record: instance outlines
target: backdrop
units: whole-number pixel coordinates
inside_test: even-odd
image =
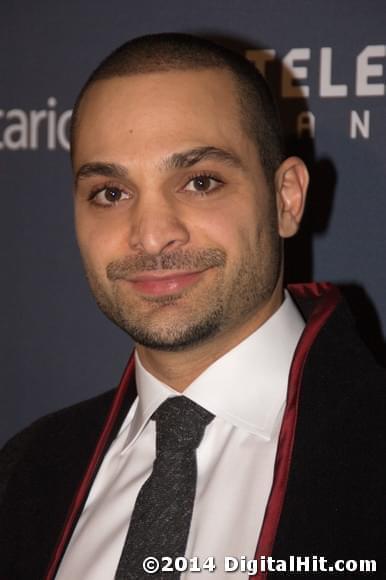
[[[330,280],[342,285],[359,319],[360,327],[379,358],[383,358],[386,326],[385,220],[386,210],[385,128],[386,12],[384,0],[238,0],[166,0],[160,1],[96,0],[68,0],[64,2],[2,0],[0,27],[0,180],[2,193],[1,256],[1,412],[0,435],[1,442],[40,415],[111,388],[118,380],[131,348],[130,340],[102,316],[94,305],[83,276],[72,226],[72,186],[68,150],[68,123],[74,98],[89,73],[107,53],[130,37],[160,31],[193,32],[216,38],[240,48],[264,71],[278,99],[286,131],[289,151],[303,154],[311,170],[313,184],[303,232],[289,247],[289,280]]]

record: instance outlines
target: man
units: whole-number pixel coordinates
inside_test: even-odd
[[[377,367],[355,333],[354,325],[336,290],[328,285],[299,286],[283,291],[283,239],[296,234],[302,217],[308,180],[307,170],[300,158],[284,158],[275,110],[263,79],[245,59],[203,40],[185,35],[156,35],[132,40],[110,55],[89,78],[74,108],[72,131],[72,156],[75,180],[75,209],[77,236],[90,286],[102,311],[133,338],[136,348],[117,390],[46,417],[13,439],[3,451],[3,496],[1,518],[1,578],[113,579],[149,577],[143,562],[156,556],[161,567],[154,577],[163,578],[226,576],[225,557],[237,558],[239,565],[232,577],[245,577],[240,561],[269,555],[288,563],[290,556],[320,556],[330,559],[376,559],[380,571],[384,528],[384,372]],[[178,438],[189,439],[188,428],[200,415],[204,422],[194,448],[182,453],[171,449]],[[163,439],[168,439],[165,451],[159,451]]]

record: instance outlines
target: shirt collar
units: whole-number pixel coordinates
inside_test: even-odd
[[[189,385],[183,394],[225,421],[265,439],[270,439],[280,418],[286,399],[288,377],[294,353],[305,324],[303,319],[288,292],[285,292],[285,298],[281,306],[262,326],[231,350],[217,360]],[[136,352],[135,354],[135,368],[138,397],[122,427],[121,432],[127,429],[126,448],[135,441],[153,413],[166,398],[180,394],[153,376],[142,365]]]

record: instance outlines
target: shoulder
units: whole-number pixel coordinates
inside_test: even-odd
[[[310,384],[316,381],[320,382],[320,392],[338,396],[346,395],[354,401],[356,394],[360,396],[364,394],[369,403],[375,396],[383,405],[386,399],[386,369],[378,363],[364,342],[360,334],[357,321],[338,288],[327,284],[317,284],[295,285],[290,287],[292,297],[306,320],[306,327],[300,342],[304,356],[304,377],[310,379]]]
[[[0,498],[2,497],[14,472],[19,470],[22,465],[24,469],[28,469],[28,464],[35,461],[38,454],[41,460],[48,455],[52,456],[53,451],[58,454],[64,445],[68,446],[79,441],[80,437],[87,436],[87,433],[99,433],[116,390],[111,390],[91,399],[75,404],[63,409],[49,414],[39,419],[18,433],[8,441],[0,452]]]

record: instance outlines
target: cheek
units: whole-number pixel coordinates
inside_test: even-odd
[[[192,224],[191,230],[194,234],[192,242],[198,244],[203,242],[222,247],[227,250],[238,245],[241,240],[246,240],[250,231],[255,229],[252,224],[251,211],[239,204],[239,205],[232,203],[225,207],[218,207],[212,208],[207,212],[203,212],[196,216],[195,224]]]
[[[103,227],[103,224],[88,223],[86,220],[76,220],[76,230],[78,243],[83,260],[87,269],[94,272],[104,272],[108,263],[113,259],[117,257],[117,240],[109,228]]]
[[[114,215],[108,213],[108,209],[95,210],[91,211],[87,207],[79,206],[75,206],[75,226],[78,243],[83,256],[94,261],[104,260],[106,256],[114,256],[122,246],[125,240],[125,234],[122,220],[118,220]]]
[[[262,228],[263,219],[257,219],[257,213],[256,208],[246,204],[233,205],[234,206],[225,211],[219,211],[208,220],[206,228],[210,235],[210,239],[225,249],[229,257],[237,255],[256,247],[256,243],[258,238],[258,233]]]

